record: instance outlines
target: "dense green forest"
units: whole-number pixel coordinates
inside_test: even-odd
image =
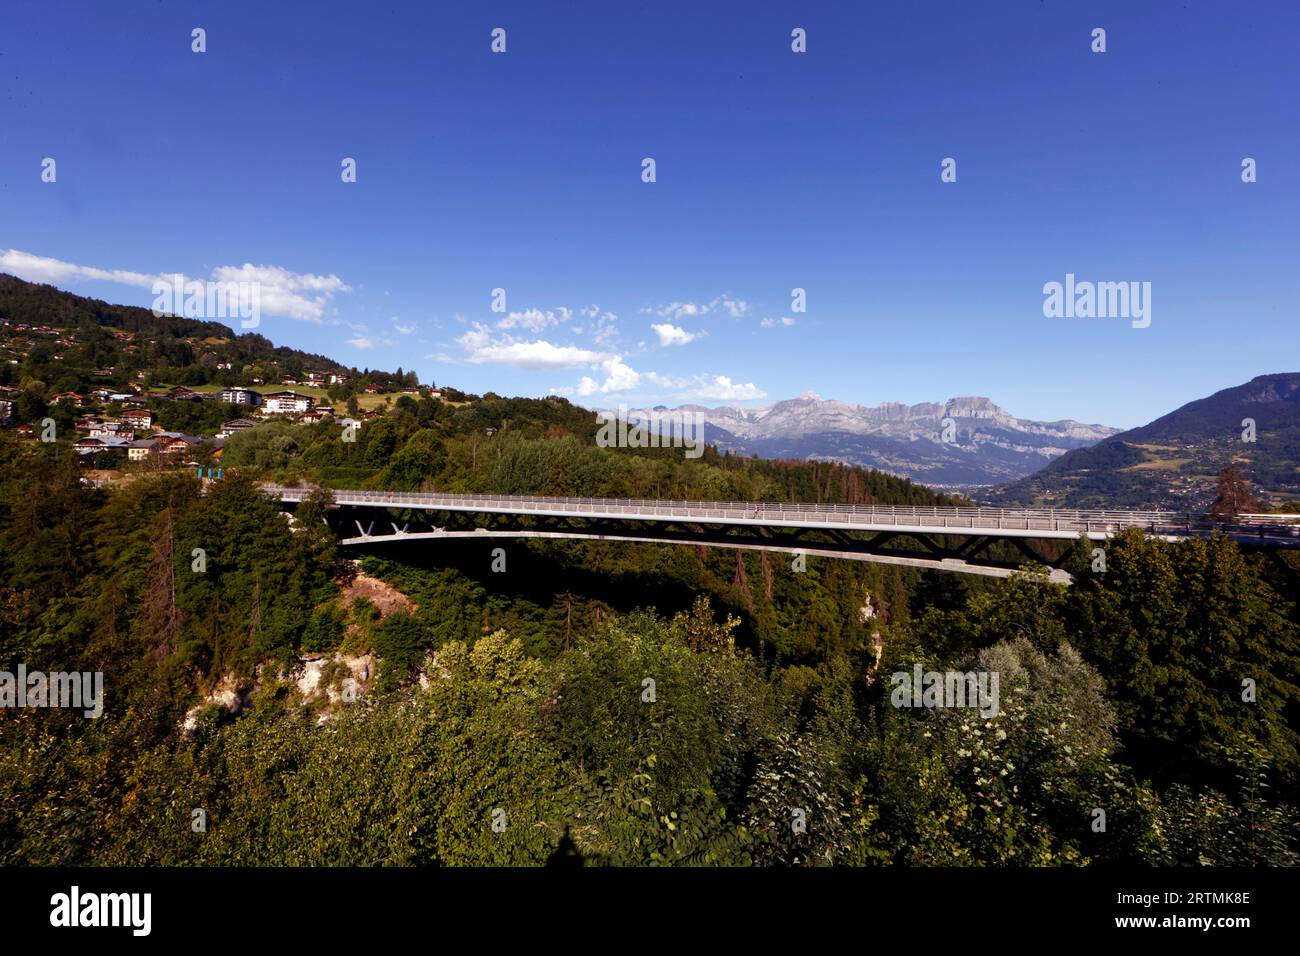
[[[326,518],[330,486],[719,499],[929,504],[949,501],[903,479],[836,465],[595,447],[593,416],[561,399],[523,400],[488,395],[459,404],[403,397],[344,442],[337,426],[270,423],[232,437],[221,454],[227,477],[204,492],[188,473],[142,474],[104,489],[87,485],[68,447],[0,437],[0,667],[104,672],[107,703],[98,720],[68,710],[0,709],[0,860],[10,863],[473,864],[1085,865],[1106,863],[1288,865],[1296,862],[1295,809],[1300,788],[1300,622],[1292,577],[1223,539],[1172,545],[1131,533],[1108,544],[1104,573],[1083,542],[1060,558],[1077,582],[1067,589],[1031,574],[1003,581],[810,558],[803,572],[782,557],[679,545],[512,543],[503,574],[486,547],[372,551],[357,563],[336,549]],[[998,712],[894,706],[890,676],[916,667],[999,673]],[[325,486],[289,519],[256,488],[257,480],[310,481]],[[318,666],[319,684],[304,691],[306,660]]]

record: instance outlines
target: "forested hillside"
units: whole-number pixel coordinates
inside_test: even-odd
[[[106,386],[125,391],[134,379],[178,385],[248,385],[300,379],[308,369],[349,375],[335,393],[339,401],[370,383],[396,386],[417,384],[415,373],[370,371],[361,374],[326,356],[275,345],[260,332],[236,332],[222,323],[169,315],[155,316],[150,309],[111,304],[0,273],[0,386],[15,386],[38,396]]]
[[[1091,547],[1064,558],[1079,583],[1068,589],[1028,577],[999,582],[811,558],[801,574],[788,561],[684,546],[512,544],[507,572],[495,574],[486,548],[372,554],[357,567],[341,558],[323,521],[327,490],[300,508],[292,526],[253,480],[299,478],[353,485],[557,493],[924,503],[939,499],[913,484],[852,468],[595,448],[572,405],[488,397],[460,406],[404,399],[345,443],[336,427],[265,424],[228,442],[227,477],[203,493],[188,473],[141,474],[106,488],[88,487],[65,447],[0,439],[0,658],[35,668],[104,671],[107,702],[99,720],[66,711],[0,710],[0,857],[9,863],[378,864],[912,864],[916,865],[1294,863],[1297,778],[1297,613],[1286,577],[1224,541],[1171,545],[1133,534],[1110,544],[1105,574],[1090,574]],[[997,670],[1003,686],[997,715],[893,706],[889,675],[915,666]],[[1256,682],[1258,699],[1242,701],[1243,678]]]
[[[1222,539],[1173,545],[1131,533],[1108,543],[1100,570],[1090,542],[1053,553],[1076,584],[1050,585],[1037,570],[1003,581],[853,562],[677,545],[514,541],[502,556],[477,541],[344,555],[327,523],[333,488],[420,489],[518,494],[904,505],[962,504],[909,481],[845,465],[597,446],[595,415],[564,400],[402,393],[356,422],[276,416],[186,450],[193,463],[143,461],[89,474],[68,427],[48,441],[0,430],[0,670],[103,673],[103,716],[66,709],[0,708],[0,862],[38,864],[772,864],[785,865],[1294,864],[1296,807],[1300,785],[1300,630],[1294,560],[1270,563]],[[260,339],[10,283],[2,300],[22,357],[4,367],[28,409],[99,362],[176,381],[251,374],[227,359],[337,367],[318,356],[289,356]],[[899,705],[893,683],[916,668],[1000,675],[997,712]],[[211,427],[233,411],[215,401],[158,398],[151,405],[165,427]],[[258,487],[273,480],[319,486],[291,518]],[[76,331],[33,343],[30,322]],[[202,483],[192,468],[221,469],[221,480]]]

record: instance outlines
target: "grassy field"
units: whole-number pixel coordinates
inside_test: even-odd
[[[325,389],[308,385],[261,385],[259,386],[247,386],[250,390],[263,394],[281,391],[292,391],[312,397],[317,404],[333,404]],[[357,395],[357,402],[364,412],[384,405],[386,400],[395,400],[397,395],[387,395],[369,394],[364,392]],[[225,386],[210,384],[192,387],[194,391],[207,394],[220,392]],[[153,388],[161,389],[171,387],[164,385],[154,385]]]
[[[1130,466],[1121,470],[1128,471],[1176,471],[1186,465],[1191,463],[1195,460],[1189,457],[1182,458],[1155,459]]]

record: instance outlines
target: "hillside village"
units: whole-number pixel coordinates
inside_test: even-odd
[[[69,441],[87,468],[198,467],[203,461],[219,466],[225,439],[275,418],[309,425],[332,421],[344,427],[382,416],[396,398],[443,400],[445,390],[419,384],[414,373],[348,369],[329,360],[283,348],[274,348],[259,335],[236,336],[222,325],[170,317],[154,317],[145,310],[118,306],[106,307],[122,315],[124,326],[146,321],[151,328],[115,327],[100,314],[89,323],[80,306],[100,303],[0,275],[8,289],[76,302],[58,312],[76,321],[21,321],[12,305],[0,306],[0,429],[12,429],[18,437],[32,441]],[[166,326],[171,337],[158,336],[159,322]]]

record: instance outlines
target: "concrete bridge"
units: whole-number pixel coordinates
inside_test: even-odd
[[[1018,564],[982,556],[994,542],[1009,542],[1028,562],[1051,565],[1034,545],[1034,541],[1089,539],[1100,542],[1131,527],[1169,541],[1220,533],[1247,547],[1300,548],[1300,515],[1243,515],[1226,522],[1178,512],[829,505],[770,502],[718,502],[333,490],[335,523],[342,527],[341,545],[350,546],[446,539],[555,538],[671,543],[793,553],[1005,577],[1017,572]],[[313,488],[263,485],[263,490],[290,505],[302,502]],[[1052,579],[1068,583],[1070,575],[1058,569],[1051,571]]]

